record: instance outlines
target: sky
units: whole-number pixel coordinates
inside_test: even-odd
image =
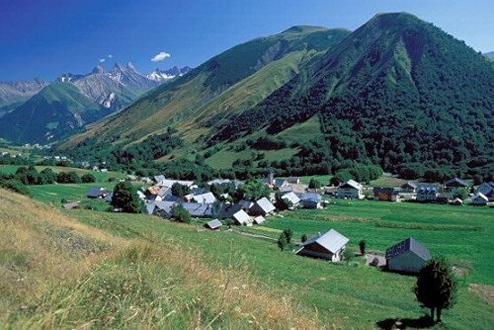
[[[294,25],[313,25],[354,30],[378,13],[406,11],[434,24],[480,52],[494,51],[494,0],[469,1],[441,0],[229,0],[56,0],[0,0],[0,81],[28,80],[35,78],[54,80],[63,73],[88,73],[99,63],[106,69],[111,69],[115,62],[124,63],[131,61],[140,72],[147,73],[158,67],[164,69],[174,66],[197,66],[210,58],[231,47],[254,38],[278,33]]]

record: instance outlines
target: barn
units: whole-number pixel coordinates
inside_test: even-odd
[[[386,250],[386,257],[388,270],[405,273],[418,273],[421,269],[431,258],[430,252],[423,245],[413,238],[409,238],[394,245]]]

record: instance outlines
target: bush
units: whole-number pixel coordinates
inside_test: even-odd
[[[311,189],[319,189],[321,187],[321,183],[316,179],[315,178],[311,178],[309,184],[308,188],[309,187]]]
[[[283,251],[286,247],[288,243],[287,240],[286,236],[282,233],[279,238],[277,242],[277,244],[281,251]]]
[[[270,193],[268,188],[265,184],[258,180],[249,180],[240,188],[243,193],[245,198],[252,201],[256,201],[263,197],[268,197]]]
[[[19,193],[25,195],[30,195],[30,193],[27,187],[20,181],[16,179],[0,177],[0,187],[10,190],[14,192]]]
[[[172,186],[171,191],[172,189],[172,194],[177,197],[183,198],[186,195],[190,193],[190,189],[188,186],[182,185],[179,183],[174,183]]]
[[[41,184],[52,184],[56,182],[57,178],[57,176],[55,172],[53,172],[53,170],[49,168],[44,168],[40,173],[40,180]]]
[[[284,199],[282,198],[282,194],[279,192],[278,191],[275,195],[275,205],[278,210],[286,210],[292,207],[293,205],[290,200]]]
[[[173,207],[172,214],[172,218],[175,220],[179,222],[186,223],[190,223],[191,221],[191,216],[187,210],[180,205],[176,205],[178,206]]]
[[[96,179],[94,175],[90,173],[86,173],[88,174],[84,174],[81,178],[82,182],[85,183],[91,183],[96,182]]]
[[[137,193],[137,189],[129,182],[125,181],[117,184],[114,189],[111,203],[114,208],[121,209],[125,212],[130,213],[140,213],[143,207],[143,204]]]
[[[301,242],[304,243],[308,240],[308,238],[306,234],[303,234],[301,237]]]
[[[289,229],[284,229],[282,233],[285,237],[286,239],[286,241],[289,245],[291,242],[291,240],[293,236],[293,232],[292,230],[288,228]]]
[[[359,243],[359,248],[361,255],[364,255],[366,250],[366,242],[365,240],[361,240]]]
[[[62,172],[58,173],[57,178],[57,182],[60,183],[80,183],[82,182],[81,178],[77,175],[77,173],[72,171],[72,172],[65,173],[67,172]]]

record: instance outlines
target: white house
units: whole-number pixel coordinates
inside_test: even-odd
[[[254,204],[249,210],[250,214],[255,216],[259,215],[266,216],[273,213],[276,209],[274,205],[265,197],[263,197]]]
[[[322,259],[328,260],[333,262],[337,262],[342,259],[342,255],[349,240],[349,239],[339,233],[333,229],[322,235],[319,235],[312,238],[303,243],[303,247],[296,252],[299,255]]]
[[[336,197],[342,199],[363,199],[364,197],[363,190],[363,186],[359,183],[353,180],[349,180],[346,182],[341,184],[337,189],[336,193]]]
[[[291,205],[290,209],[294,209],[295,208],[299,205],[300,201],[300,199],[294,192],[290,192],[288,193],[283,195],[282,198],[284,200],[290,202]]]
[[[240,210],[234,214],[233,215],[234,220],[240,225],[245,225],[250,226],[252,225],[252,221],[249,215],[243,210]]]
[[[213,204],[216,202],[216,198],[213,193],[209,192],[206,193],[192,196],[192,198],[195,202],[205,204]]]

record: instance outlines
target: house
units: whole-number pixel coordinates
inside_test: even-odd
[[[113,192],[111,192],[107,194],[105,198],[105,202],[110,203],[112,202],[113,198]]]
[[[413,182],[409,181],[400,186],[401,189],[401,192],[408,193],[415,193],[417,188],[417,184]]]
[[[158,175],[153,177],[154,182],[159,185],[160,184],[167,179],[166,178],[164,175]]]
[[[363,199],[364,197],[363,190],[363,186],[359,183],[353,180],[348,180],[347,182],[343,183],[337,188],[336,197],[342,199]]]
[[[178,204],[174,202],[158,201],[146,204],[145,209],[145,210],[147,214],[159,216],[165,218],[171,218],[173,214],[173,208]]]
[[[300,184],[300,178],[298,177],[291,176],[286,179],[286,181],[290,184]]]
[[[209,192],[207,193],[205,193],[197,195],[192,196],[192,200],[198,203],[207,204],[213,204],[216,202],[216,198],[213,193]]]
[[[468,185],[462,180],[456,177],[454,178],[449,180],[445,182],[445,185],[448,190],[454,190],[460,188],[466,188]]]
[[[494,181],[490,181],[492,182],[485,182],[480,185],[477,189],[477,193],[481,193],[488,198],[490,202],[494,201]]]
[[[222,225],[221,221],[217,220],[219,219],[215,219],[210,221],[205,224],[205,227],[210,229],[213,230],[219,230]]]
[[[275,179],[273,184],[273,188],[279,189],[288,185],[288,181],[284,179]]]
[[[392,271],[407,273],[418,273],[431,257],[430,252],[421,244],[413,238],[409,238],[396,244],[386,250],[386,256],[385,254],[388,269]]]
[[[258,216],[253,219],[253,223],[259,225],[265,222],[265,218],[262,216]]]
[[[223,204],[221,209],[218,214],[218,218],[219,217],[223,219],[229,218],[232,218],[234,214],[241,210],[246,211],[250,210],[249,209],[253,204],[252,202],[244,200],[241,200],[241,201],[232,205],[227,205]]]
[[[416,200],[420,202],[431,202],[436,201],[439,191],[438,187],[436,185],[432,184],[419,184],[417,188],[417,195]]]
[[[322,197],[320,194],[316,193],[304,193],[299,195],[300,200],[300,204],[303,208],[310,209],[321,209],[323,208],[321,203],[322,201]]]
[[[489,201],[488,197],[483,194],[479,192],[471,198],[471,203],[472,205],[481,206],[485,206],[487,205]]]
[[[95,199],[98,198],[102,198],[106,197],[107,193],[105,189],[96,187],[92,187],[87,194],[86,193],[87,198]]]
[[[400,200],[399,192],[397,189],[390,187],[374,187],[373,190],[374,198],[380,201],[382,201],[399,202]]]
[[[255,216],[259,215],[266,216],[273,213],[276,209],[274,205],[265,197],[264,197],[260,199],[248,210],[250,214]]]
[[[233,215],[233,219],[240,225],[251,225],[251,219],[249,215],[243,210],[240,210]]]
[[[455,199],[449,202],[452,205],[460,206],[463,205],[463,200],[460,198],[455,198]]]
[[[274,187],[274,181],[275,183],[274,177],[274,173],[272,172],[271,171],[265,179],[263,179],[263,182],[267,185],[272,187],[273,185]]]
[[[339,233],[333,229],[322,235],[318,235],[304,242],[302,248],[296,252],[298,255],[329,260],[333,262],[337,262],[342,259],[342,255],[349,240],[349,239]]]
[[[300,201],[300,199],[294,192],[290,192],[288,193],[283,195],[281,198],[286,201],[289,202],[291,206],[290,209],[294,209],[295,208],[299,205]]]
[[[213,215],[213,211],[212,206],[211,204],[193,203],[182,203],[181,206],[193,217],[201,218],[208,217],[212,217]]]

